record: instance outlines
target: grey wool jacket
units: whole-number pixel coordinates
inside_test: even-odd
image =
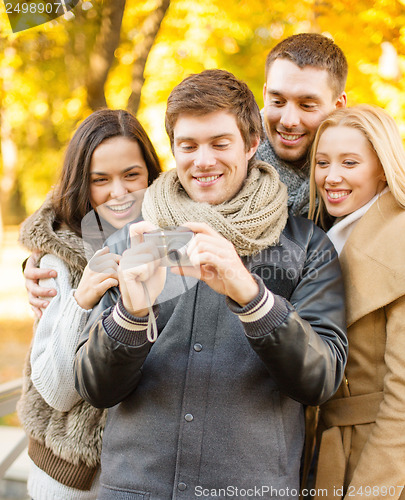
[[[68,412],[60,412],[48,405],[33,385],[31,378],[30,352],[28,354],[24,369],[23,392],[17,406],[18,416],[29,438],[29,456],[37,466],[57,481],[67,486],[81,490],[89,490],[100,465],[102,434],[105,423],[106,411],[92,407],[88,402],[82,400]],[[49,198],[41,208],[24,222],[20,232],[20,242],[30,250],[38,249],[44,254],[53,254],[62,259],[69,268],[73,287],[77,286],[87,263],[81,238],[67,228],[57,229],[55,214]]]
[[[154,345],[148,342],[144,331],[131,332],[130,324],[136,328],[147,320],[133,317],[124,308],[117,290],[105,295],[85,330],[75,360],[76,386],[81,396],[96,406],[110,406],[103,442],[101,480],[99,500],[190,500],[196,498],[298,498],[300,461],[304,439],[303,404],[316,405],[331,397],[341,382],[347,355],[343,287],[337,255],[326,235],[308,220],[290,217],[279,243],[244,261],[259,284],[260,294],[244,308],[209,288],[204,282],[198,282],[178,296],[161,301],[154,309],[160,335]],[[275,293],[275,304],[262,318],[243,323],[240,317],[259,308],[267,292],[266,287]],[[120,253],[128,244],[125,233],[112,251]],[[168,288],[171,280],[180,279],[168,273]]]

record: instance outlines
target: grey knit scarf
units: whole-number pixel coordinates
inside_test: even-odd
[[[262,162],[255,162],[249,168],[247,177],[241,189],[232,199],[217,205],[193,201],[187,194],[180,183],[175,169],[163,173],[146,191],[142,208],[143,218],[160,227],[176,226],[181,225],[188,221],[199,222],[205,222],[234,244],[237,253],[241,256],[252,255],[264,249],[277,243],[284,228],[288,217],[287,203],[287,191],[285,185],[280,182],[278,174],[272,166]]]
[[[268,139],[267,134],[261,142],[256,153],[256,159],[270,164],[278,171],[281,181],[287,186],[288,194],[288,210],[291,215],[300,215],[307,217],[309,209],[309,177],[310,167],[309,162],[302,169],[298,169],[290,163],[280,159],[276,154]],[[264,120],[263,122],[264,131],[265,129]],[[263,110],[261,114],[263,119]]]

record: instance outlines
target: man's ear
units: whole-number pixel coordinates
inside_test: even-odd
[[[263,88],[263,101],[264,103],[266,102],[266,98],[267,86],[265,81]]]
[[[338,98],[335,103],[335,107],[338,108],[345,108],[347,104],[347,96],[346,92],[342,92]]]
[[[250,160],[254,155],[255,154],[260,142],[260,137],[258,136],[252,136],[251,140],[251,144],[250,148],[247,152],[248,160]]]

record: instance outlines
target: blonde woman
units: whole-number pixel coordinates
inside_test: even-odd
[[[328,234],[339,254],[345,282],[349,353],[345,378],[334,398],[321,407],[320,424],[321,437],[316,482],[316,490],[327,489],[328,493],[317,493],[321,498],[405,498],[405,246],[405,154],[398,129],[393,119],[381,108],[363,105],[334,111],[319,127],[313,146],[311,162],[311,188],[310,217],[326,225],[328,214],[337,219]]]

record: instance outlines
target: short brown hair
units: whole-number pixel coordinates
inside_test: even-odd
[[[161,171],[159,160],[154,148],[146,132],[138,120],[129,111],[121,110],[102,109],[92,113],[78,127],[67,147],[62,170],[59,181],[53,195],[53,201],[58,223],[64,223],[73,231],[80,236],[82,219],[92,208],[90,201],[90,167],[92,156],[95,150],[103,141],[115,137],[124,137],[138,143],[143,155],[148,171],[148,184],[152,183],[158,176]]]
[[[342,50],[329,38],[323,35],[315,33],[303,33],[291,36],[283,40],[270,51],[266,59],[265,68],[265,80],[272,64],[277,59],[285,59],[289,60],[301,68],[309,66],[328,71],[330,84],[335,99],[344,91],[348,72],[348,66],[346,58]]]
[[[247,150],[252,146],[252,138],[262,138],[263,132],[260,111],[253,94],[246,83],[236,78],[232,73],[218,69],[210,69],[197,74],[190,75],[173,89],[168,98],[165,120],[166,129],[173,151],[174,133],[174,127],[180,114],[204,115],[221,110],[226,111],[234,115]]]

